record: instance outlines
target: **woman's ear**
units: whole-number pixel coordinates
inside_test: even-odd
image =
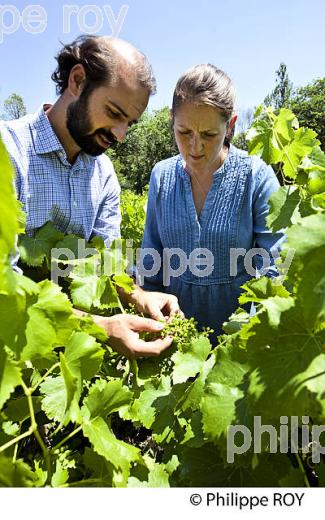
[[[228,129],[232,129],[234,127],[237,120],[238,119],[238,115],[236,114],[234,115],[233,115],[228,124]]]
[[[174,115],[172,109],[170,109],[169,114],[169,120],[171,129],[174,130]]]

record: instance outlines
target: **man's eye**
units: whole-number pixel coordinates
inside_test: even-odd
[[[178,134],[185,135],[189,135],[190,132],[188,131],[179,131],[181,130],[177,131],[180,133]]]
[[[210,138],[212,138],[216,136],[218,134],[204,133],[203,132],[203,137]]]
[[[116,118],[120,117],[120,113],[116,112],[115,112],[109,107],[107,107],[107,114],[111,117]]]

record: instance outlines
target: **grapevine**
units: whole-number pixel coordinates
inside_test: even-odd
[[[210,330],[197,331],[195,318],[174,317],[163,329],[161,336],[173,335],[173,345],[162,356],[129,362],[110,348],[109,339],[90,317],[76,317],[73,307],[103,315],[111,315],[122,310],[117,288],[132,291],[133,281],[126,273],[126,259],[122,256],[122,273],[113,249],[109,253],[113,268],[108,275],[102,268],[105,247],[99,238],[87,244],[94,248],[94,256],[73,262],[68,278],[58,285],[50,281],[51,249],[67,245],[73,249],[79,237],[63,234],[48,223],[31,238],[23,235],[23,221],[13,193],[13,171],[4,148],[0,141],[0,178],[2,189],[0,205],[0,314],[0,483],[4,486],[52,487],[101,486],[115,487],[138,486],[323,486],[325,473],[324,456],[310,460],[317,447],[311,427],[325,422],[324,376],[325,358],[325,281],[324,264],[325,242],[325,156],[313,131],[300,127],[293,114],[284,108],[276,115],[269,109],[258,108],[248,136],[250,152],[261,156],[267,163],[280,165],[286,184],[271,196],[267,223],[272,231],[285,230],[287,237],[282,254],[283,262],[291,249],[296,252],[287,271],[279,265],[280,277],[275,281],[265,277],[246,283],[239,304],[255,303],[257,313],[250,317],[241,307],[230,317],[215,347],[209,340]],[[259,453],[252,444],[245,454],[235,454],[233,463],[228,461],[227,436],[230,427],[239,425],[253,431],[255,417],[278,431],[282,416],[297,418],[297,423],[288,422],[289,435],[297,433],[297,439],[289,442],[287,453],[271,452],[269,438],[262,437]],[[14,273],[10,264],[18,234],[23,275]],[[137,245],[141,242],[145,208],[135,225]],[[308,417],[310,429],[305,444],[302,435],[302,417]],[[132,236],[132,216],[121,226]],[[38,273],[34,280],[26,274]]]

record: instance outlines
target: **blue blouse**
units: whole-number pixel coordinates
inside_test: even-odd
[[[138,269],[145,289],[168,292],[177,296],[182,310],[187,317],[195,317],[200,328],[206,326],[213,328],[217,335],[221,333],[222,324],[236,310],[242,285],[252,277],[261,275],[276,276],[275,260],[284,238],[282,233],[272,234],[266,226],[265,220],[269,209],[268,200],[272,192],[278,190],[279,184],[272,168],[256,156],[251,156],[231,145],[226,159],[223,164],[213,175],[213,181],[201,212],[198,217],[194,203],[190,177],[184,167],[184,161],[180,155],[157,163],[152,172],[150,181],[146,223],[143,240],[141,260]]]

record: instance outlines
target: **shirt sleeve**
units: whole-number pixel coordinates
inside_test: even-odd
[[[159,220],[157,204],[159,191],[159,167],[156,165],[152,171],[150,181],[148,195],[148,200],[144,235],[142,243],[141,253],[138,258],[137,267],[138,283],[146,290],[164,292],[162,263],[163,261],[163,248],[160,236],[159,227]]]
[[[253,161],[253,174],[255,169],[255,189],[253,195],[253,226],[255,241],[254,247],[261,249],[261,254],[255,255],[255,266],[257,270],[257,275],[266,275],[273,278],[279,274],[275,265],[276,260],[279,256],[282,245],[286,238],[283,232],[279,231],[275,233],[271,232],[266,223],[266,218],[269,212],[269,200],[272,193],[278,190],[280,185],[274,172],[271,166],[267,166],[264,162],[259,160],[256,166]]]
[[[111,164],[111,171],[107,178],[103,191],[103,195],[92,230],[92,236],[95,235],[102,237],[107,247],[109,247],[113,240],[120,237],[121,212],[120,211],[120,187],[114,170]]]

